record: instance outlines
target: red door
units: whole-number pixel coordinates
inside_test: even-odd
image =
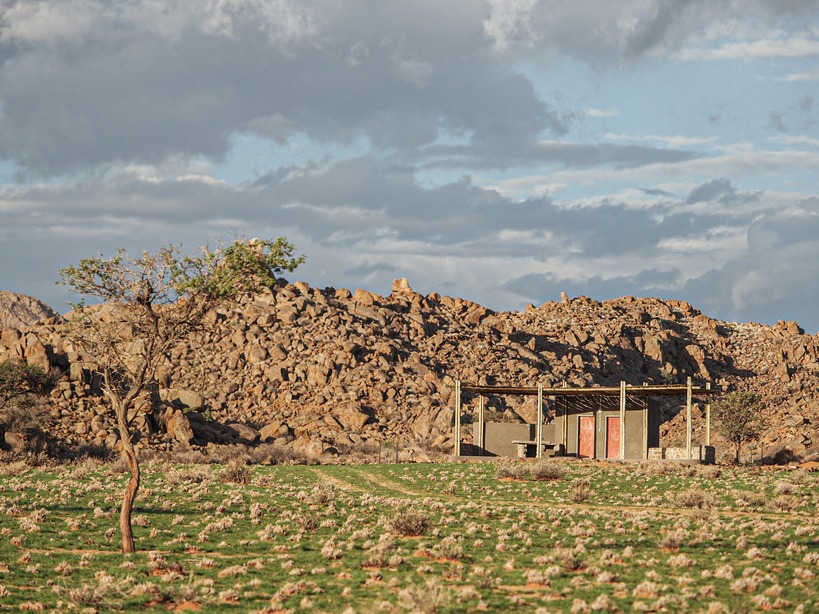
[[[620,459],[620,417],[607,417],[606,442],[606,458],[616,459]]]
[[[595,421],[594,416],[579,416],[578,437],[579,437],[578,450],[578,457],[583,458],[593,458],[595,455]]]

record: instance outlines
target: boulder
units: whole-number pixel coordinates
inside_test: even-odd
[[[392,284],[392,290],[391,294],[394,296],[413,296],[415,294],[410,286],[409,282],[407,278],[401,278],[399,279],[395,279]]]
[[[168,409],[163,416],[163,421],[168,434],[172,436],[175,441],[187,445],[191,443],[195,436],[191,423],[187,415],[179,409]]]
[[[232,429],[236,432],[237,436],[243,443],[252,444],[259,442],[261,439],[261,435],[259,431],[247,425],[236,422],[230,422],[225,425]]]
[[[201,395],[193,390],[177,388],[168,388],[159,390],[159,396],[162,401],[169,404],[178,405],[188,408],[194,411],[200,410],[203,406],[203,401]]]
[[[286,437],[290,434],[290,430],[287,425],[275,420],[259,429],[260,441],[274,441],[282,437]]]
[[[335,418],[342,427],[348,431],[360,431],[362,427],[369,423],[372,419],[370,415],[362,411],[360,406],[352,405],[344,405],[333,408],[332,413]]]

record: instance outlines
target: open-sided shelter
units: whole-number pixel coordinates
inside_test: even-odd
[[[486,451],[486,426],[483,413],[483,397],[493,395],[536,395],[538,399],[538,418],[530,438],[510,440],[521,450],[533,449],[538,458],[547,451],[553,454],[586,458],[634,460],[659,459],[697,460],[701,462],[713,462],[714,450],[710,445],[710,400],[712,395],[719,393],[709,387],[694,387],[690,377],[685,385],[654,385],[632,386],[623,381],[618,387],[544,387],[540,384],[531,387],[475,385],[456,381],[455,431],[456,447],[455,454],[461,456],[461,429],[462,395],[468,393],[479,395],[480,401],[474,444],[480,453]],[[680,397],[686,399],[686,446],[682,448],[660,448],[660,424],[659,405],[656,401],[662,397]],[[694,397],[706,400],[705,445],[694,446],[692,439],[692,405]],[[552,414],[550,423],[544,426],[544,401],[549,398]]]

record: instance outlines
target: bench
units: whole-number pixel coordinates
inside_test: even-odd
[[[536,445],[537,447],[537,441],[533,441],[513,440],[512,443],[517,445],[517,458],[525,458],[529,457],[529,452],[532,451],[536,457],[537,455]],[[542,451],[550,450],[553,451],[558,446],[555,443],[543,441],[541,443]]]

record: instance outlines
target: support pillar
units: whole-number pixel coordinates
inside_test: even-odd
[[[537,445],[536,458],[542,458],[542,437],[543,415],[543,385],[539,382],[537,386],[538,392],[538,398],[537,403],[538,409],[538,413],[536,429],[536,437]]]
[[[686,408],[686,443],[687,459],[692,460],[692,378],[688,376],[687,381]]]
[[[711,445],[711,439],[710,435],[711,427],[711,400],[710,395],[708,395],[705,409],[706,413],[706,445],[709,446]],[[706,382],[706,389],[710,390],[711,386],[710,382]]]
[[[625,431],[626,401],[627,400],[626,391],[626,382],[621,379],[620,396],[620,414],[619,435],[620,439],[619,446],[619,456],[621,460],[625,458],[625,448],[626,444]]]
[[[455,441],[454,452],[456,457],[461,455],[461,406],[462,402],[461,395],[461,384],[460,380],[456,380],[455,400],[456,398],[455,407]]]
[[[479,454],[483,456],[485,445],[485,428],[484,405],[484,396],[480,394],[479,399],[478,430],[478,439],[477,444],[479,447]]]
[[[642,400],[643,405],[642,412],[643,429],[642,436],[642,454],[644,460],[648,460],[648,437],[649,415],[649,401],[647,397],[643,397]]]

